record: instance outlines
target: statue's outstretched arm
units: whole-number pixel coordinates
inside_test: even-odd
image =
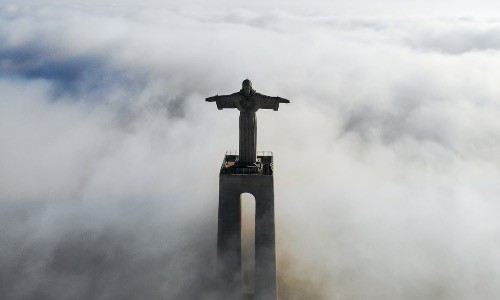
[[[255,98],[258,103],[258,105],[260,109],[272,109],[276,111],[278,110],[280,102],[281,103],[290,103],[290,101],[286,99],[279,97],[273,97],[264,95],[259,93],[255,93],[253,97]]]
[[[216,102],[218,110],[222,110],[224,108],[237,108],[236,104],[239,98],[240,97],[238,93],[233,93],[235,94],[225,95],[219,95],[206,98],[207,103],[208,102]]]

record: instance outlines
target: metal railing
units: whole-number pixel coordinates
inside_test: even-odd
[[[273,152],[271,151],[257,151],[257,156],[273,156]],[[239,151],[237,150],[227,150],[225,154],[228,155],[232,155],[237,156],[239,155]]]
[[[234,167],[238,160],[238,156],[239,152],[236,150],[228,150],[225,154],[221,168],[221,174],[246,175],[254,174],[269,175],[273,175],[273,151],[257,151],[258,158],[256,164],[257,168]]]

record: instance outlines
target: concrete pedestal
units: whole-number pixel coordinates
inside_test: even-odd
[[[275,233],[274,208],[274,193],[272,167],[272,155],[265,155],[257,156],[258,172],[253,171],[246,174],[245,170],[235,168],[235,163],[238,159],[237,155],[226,155],[223,165],[221,169],[219,191],[218,230],[217,252],[218,258],[217,271],[221,292],[225,295],[225,299],[242,299],[241,266],[241,193],[251,193],[255,198],[255,290],[254,299],[277,300],[276,274]]]

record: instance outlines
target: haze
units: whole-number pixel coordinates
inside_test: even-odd
[[[218,1],[209,5],[199,1],[161,3],[157,1],[121,4],[100,1],[0,2],[0,299],[217,299],[210,285],[215,263],[218,171],[225,150],[238,148],[238,113],[232,110],[219,111],[204,101],[204,97],[238,91],[242,80],[250,77],[256,91],[292,100],[277,113],[258,111],[258,150],[274,150],[280,299],[500,299],[500,181],[500,19],[493,14],[499,5],[492,1],[459,2],[425,1],[415,4],[390,1],[367,2],[344,2],[244,3]]]

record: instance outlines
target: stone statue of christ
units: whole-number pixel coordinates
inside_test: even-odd
[[[207,98],[206,101],[211,102],[216,102],[217,107],[220,111],[225,108],[236,108],[240,111],[239,124],[239,155],[238,166],[251,166],[255,164],[256,159],[257,126],[256,113],[258,109],[272,109],[277,111],[280,103],[290,103],[289,100],[279,97],[271,97],[256,92],[252,87],[252,83],[248,78],[242,82],[242,89],[238,92],[228,95],[219,95]]]

